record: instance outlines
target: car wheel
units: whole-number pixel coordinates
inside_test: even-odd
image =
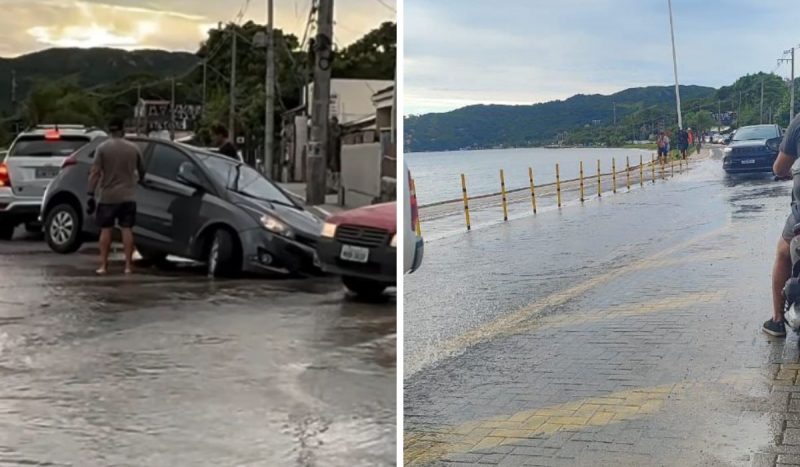
[[[163,252],[145,247],[140,246],[136,248],[144,263],[151,265],[161,266],[166,262],[167,254]]]
[[[46,240],[50,248],[57,253],[65,254],[72,253],[78,250],[82,244],[81,233],[81,222],[80,217],[74,207],[69,204],[60,204],[50,210],[46,217],[44,227]]]
[[[4,240],[7,241],[12,239],[16,226],[15,224],[11,223],[0,224],[0,240]]]
[[[350,276],[343,276],[342,280],[347,289],[359,296],[371,299],[375,299],[380,297],[389,285],[384,282]]]
[[[231,233],[224,229],[220,229],[215,232],[210,245],[207,259],[208,273],[209,277],[229,277],[237,275],[240,271],[240,262],[238,257],[236,244]]]

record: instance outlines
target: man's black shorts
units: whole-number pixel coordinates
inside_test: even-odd
[[[136,215],[136,202],[125,202],[114,204],[101,203],[97,205],[96,217],[97,223],[100,228],[113,228],[115,224],[122,228],[131,228],[135,225]]]

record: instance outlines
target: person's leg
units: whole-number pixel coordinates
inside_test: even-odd
[[[136,202],[128,202],[122,204],[118,212],[118,225],[121,227],[124,250],[125,260],[125,274],[131,274],[133,271],[133,255],[135,248],[134,236],[132,230],[135,224],[136,212]]]
[[[133,233],[131,228],[121,228],[122,234],[122,238],[124,247],[125,263],[125,274],[130,274],[133,270],[133,253],[135,248],[134,241]]]
[[[95,271],[99,274],[106,274],[108,271],[108,259],[111,245],[112,241],[112,228],[102,228],[99,241],[100,255],[100,267]]]
[[[762,329],[766,333],[775,336],[785,336],[784,313],[785,300],[783,296],[783,289],[787,281],[791,276],[792,269],[790,249],[790,239],[793,234],[794,216],[790,215],[787,221],[782,235],[778,243],[775,260],[772,273],[772,285],[773,307],[772,318],[765,322]]]

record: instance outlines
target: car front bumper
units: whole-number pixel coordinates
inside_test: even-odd
[[[344,276],[350,276],[373,280],[390,284],[396,284],[397,278],[397,251],[396,247],[386,246],[369,248],[369,256],[367,264],[341,260],[340,255],[343,243],[335,239],[322,237],[319,242],[317,252],[323,271]]]
[[[263,229],[253,229],[239,233],[242,244],[243,256],[242,268],[245,272],[256,273],[278,273],[282,274],[305,273],[314,273],[319,271],[319,264],[314,246],[314,241],[310,239],[302,241],[274,234]]]
[[[736,156],[728,156],[723,159],[723,169],[729,173],[746,173],[769,172],[773,172],[773,165],[777,156],[770,153],[770,155]],[[742,163],[745,161],[754,161],[750,163]]]

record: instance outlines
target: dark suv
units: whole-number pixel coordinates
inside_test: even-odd
[[[322,222],[293,201],[283,190],[249,166],[221,155],[189,146],[158,139],[136,137],[128,139],[140,147],[145,160],[146,176],[137,190],[137,219],[134,231],[138,251],[145,260],[159,262],[171,255],[207,262],[210,275],[233,275],[243,270],[248,272],[311,273],[318,271],[315,249],[321,232]],[[88,176],[96,148],[102,140],[91,143],[64,161],[63,168],[46,190],[41,214],[46,240],[53,251],[69,254],[77,250],[85,240],[96,238],[99,230],[93,217],[85,215]]]
[[[723,168],[728,173],[759,172],[772,172],[774,163],[778,154],[782,131],[778,125],[768,124],[764,125],[745,126],[736,130],[728,144],[724,149]]]

